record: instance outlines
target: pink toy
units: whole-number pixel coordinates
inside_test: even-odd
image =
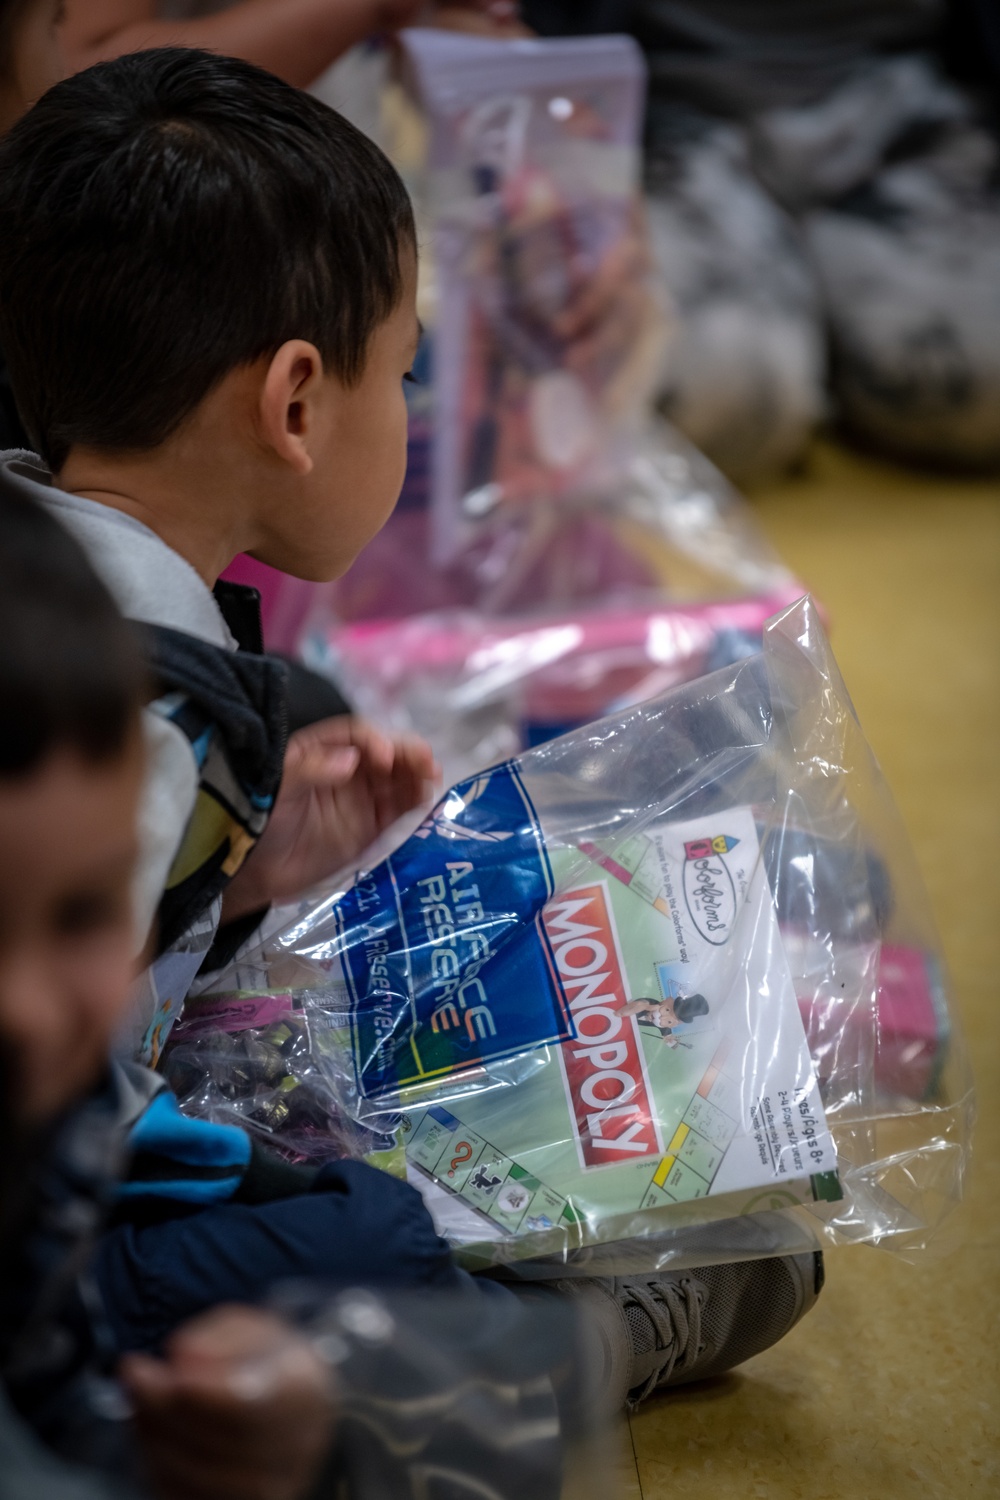
[[[765,621],[801,594],[795,586],[765,596],[674,607],[659,604],[643,608],[633,603],[596,610],[496,620],[468,611],[451,611],[398,621],[376,620],[333,629],[325,639],[310,641],[310,656],[318,666],[325,662],[350,682],[374,683],[387,703],[405,699],[418,689],[428,693],[434,684],[449,693],[453,711],[517,694],[521,718],[530,723],[568,726],[601,716],[616,707],[652,696],[726,661],[712,662],[713,650],[733,639],[752,641],[760,636]]]

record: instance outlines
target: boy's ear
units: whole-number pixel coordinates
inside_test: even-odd
[[[317,417],[316,398],[324,378],[323,359],[315,346],[303,340],[291,340],[281,346],[270,361],[260,391],[258,415],[262,440],[299,475],[305,476],[313,470],[312,442]]]

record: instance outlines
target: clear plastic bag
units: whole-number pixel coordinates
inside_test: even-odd
[[[949,1013],[939,950],[909,846],[833,660],[814,607],[804,600],[767,623],[762,653],[540,747],[450,791],[411,838],[347,889],[297,913],[287,928],[238,961],[235,988],[262,987],[269,974],[296,975],[301,990],[347,992],[357,1117],[402,1110],[408,1163],[439,1222],[469,1264],[618,1265],[690,1255],[695,1227],[714,1258],[752,1254],[743,1216],[785,1210],[792,1245],[811,1233],[917,1248],[959,1199],[969,1142],[971,1099],[963,1052]]]
[[[637,222],[638,144],[646,74],[640,51],[628,37],[502,43],[416,30],[405,35],[406,54],[429,127],[424,191],[440,298],[435,328],[436,426],[432,556],[444,563],[467,545],[480,517],[500,504],[517,505],[593,487],[620,430],[634,424],[644,407],[661,351],[660,324],[643,236]]]
[[[431,741],[449,779],[460,779],[501,758],[759,650],[764,620],[803,592],[768,547],[743,502],[714,468],[667,426],[650,423],[613,493],[500,514],[482,527],[473,546],[448,569],[422,569],[414,561],[426,543],[426,517],[410,510],[394,517],[333,594],[316,603],[299,651],[308,666],[335,679],[360,711],[383,725],[418,731]]]
[[[352,1108],[350,1071],[345,1065],[348,1020],[344,1005],[346,998],[328,989],[318,994],[277,990],[269,994],[226,995],[189,1003],[182,1021],[173,1028],[160,1066],[185,1113],[241,1126],[286,1159],[296,1163],[317,1163],[347,1157],[366,1160],[400,1176],[405,1170],[394,1119],[385,1115],[373,1130],[358,1123]]]
[[[352,627],[314,628],[304,643],[303,656],[311,667],[336,679],[359,710],[374,721],[420,734],[432,744],[448,780],[459,780],[498,760],[518,753],[689,680],[759,652],[765,621],[799,591],[783,589],[769,595],[684,606],[623,601],[620,605],[561,614],[550,611],[506,620],[467,611],[448,611],[400,621],[377,621]]]
[[[276,1311],[301,1331],[335,1372],[337,1415],[334,1449],[318,1491],[348,1500],[472,1500],[602,1500],[612,1492],[607,1393],[601,1389],[602,1356],[578,1298],[554,1296],[544,1289],[522,1296],[498,1290],[492,1297],[468,1285],[447,1291],[328,1290],[297,1285],[279,1289],[272,1301]]]

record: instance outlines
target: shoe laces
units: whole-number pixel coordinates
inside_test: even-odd
[[[628,1300],[640,1307],[649,1319],[655,1332],[656,1347],[649,1355],[653,1362],[651,1371],[642,1386],[629,1392],[629,1404],[634,1407],[647,1398],[657,1386],[668,1381],[674,1374],[681,1375],[693,1364],[705,1346],[702,1336],[702,1310],[705,1296],[703,1288],[691,1278],[685,1277],[676,1280],[672,1278],[643,1283],[629,1282]]]

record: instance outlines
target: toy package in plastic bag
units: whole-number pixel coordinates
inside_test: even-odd
[[[783,1208],[800,1210],[834,1237],[918,1245],[959,1197],[968,1145],[969,1093],[961,1047],[952,1028],[939,952],[907,841],[835,666],[814,607],[804,600],[767,623],[762,653],[539,747],[451,789],[411,837],[347,887],[298,910],[286,928],[241,956],[219,987],[233,995],[284,992],[343,1012],[353,1113],[364,1122],[402,1114],[408,1165],[441,1225],[470,1264],[528,1261],[593,1266],[601,1248],[615,1265],[638,1239],[669,1261],[678,1231]],[[731,1253],[750,1253],[737,1235]]]
[[[286,1159],[295,1162],[319,1162],[345,1157],[363,1158],[399,1176],[405,1169],[394,1119],[381,1117],[374,1128],[367,1128],[355,1119],[351,1107],[351,1081],[344,1063],[348,1016],[336,1008],[336,998],[323,994],[304,997],[286,992],[272,995],[231,997],[194,1006],[171,1031],[160,1067],[186,1113],[243,1127]]]
[[[606,477],[619,429],[634,426],[645,406],[661,350],[661,321],[637,216],[638,148],[645,82],[644,64],[637,45],[627,36],[500,43],[430,31],[405,33],[406,52],[428,125],[425,190],[439,296],[434,348],[436,415],[433,557],[445,562],[466,546],[478,519],[499,505],[520,504],[591,488]]]
[[[334,591],[336,619],[345,624],[458,608],[504,617],[601,605],[624,595],[667,593],[675,601],[771,592],[780,567],[737,496],[706,460],[649,412],[665,321],[662,293],[652,267],[638,189],[644,63],[628,37],[499,42],[417,30],[405,35],[413,98],[394,153],[406,172],[421,228],[421,313],[427,328],[407,394],[410,416],[409,470],[396,514]]]

